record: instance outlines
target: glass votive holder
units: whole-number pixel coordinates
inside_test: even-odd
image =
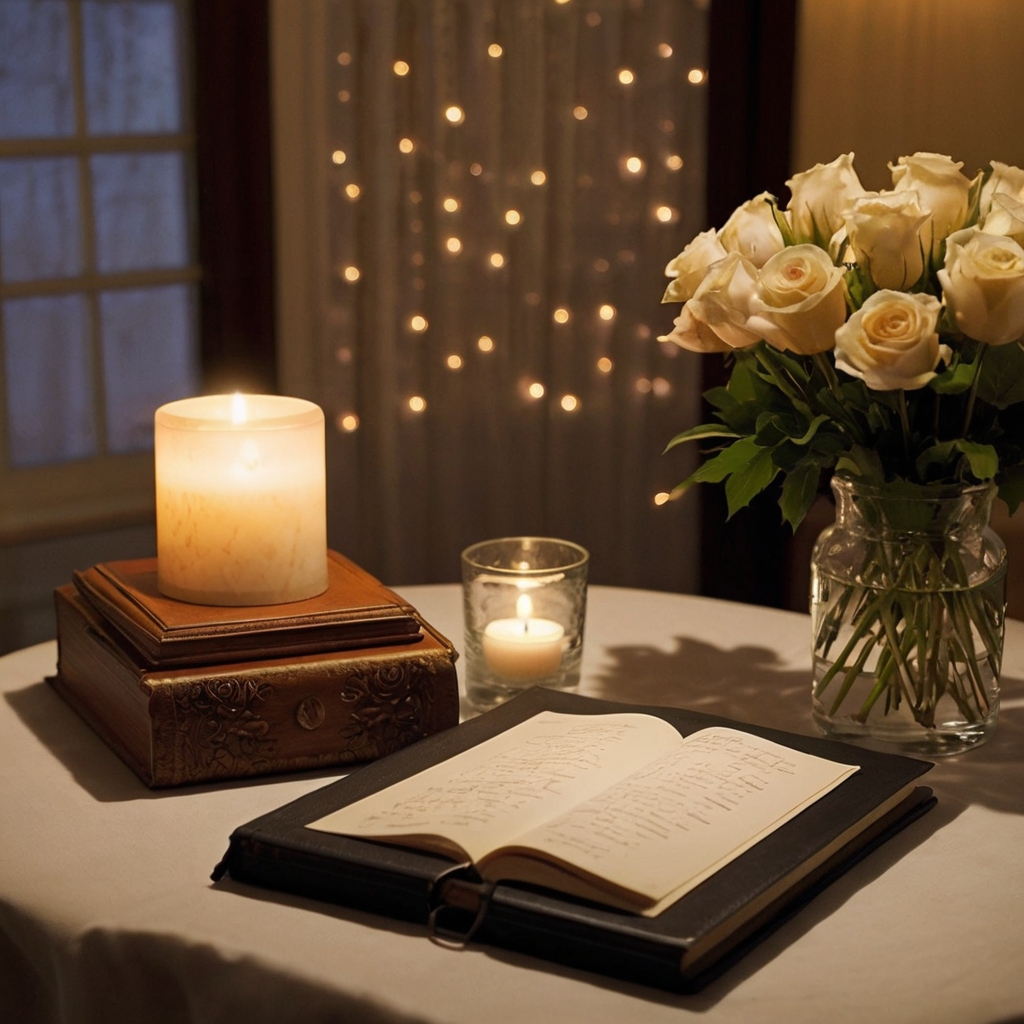
[[[484,541],[470,546],[462,554],[465,636],[465,680],[467,701],[478,710],[490,709],[529,687],[540,686],[569,689],[578,685],[583,643],[589,553],[577,544],[555,538],[514,537]]]

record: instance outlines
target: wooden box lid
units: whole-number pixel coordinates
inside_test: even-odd
[[[413,608],[367,572],[337,552],[328,551],[329,587],[323,594],[303,601],[278,605],[239,607],[205,606],[183,602],[162,595],[157,588],[157,563],[155,558],[102,563],[74,575],[74,584],[81,595],[151,668],[203,665],[414,643],[422,639],[421,624]]]

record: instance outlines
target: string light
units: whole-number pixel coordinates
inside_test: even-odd
[[[510,209],[505,212],[504,218],[506,223],[511,226],[516,226],[521,222],[522,218],[520,212],[514,209]]]
[[[351,63],[351,54],[347,52],[340,52],[337,57],[337,61],[339,65],[346,66]]]
[[[662,132],[666,134],[671,134],[674,130],[674,122],[668,118],[660,120],[659,127]]]
[[[493,58],[497,58],[501,57],[503,53],[503,49],[501,45],[497,43],[491,43],[488,47],[487,51],[489,56]]]
[[[593,264],[595,270],[601,274],[609,270],[610,265],[607,259],[599,258]]]
[[[530,397],[534,399],[539,399],[543,397],[545,393],[544,385],[538,382],[531,382],[527,388],[527,392]]]
[[[415,332],[420,333],[425,332],[428,326],[428,321],[421,315],[417,315],[412,316],[409,322],[410,329]]]
[[[414,395],[409,398],[408,402],[408,406],[411,411],[415,413],[422,413],[426,408],[427,402],[422,396]]]
[[[672,389],[669,381],[662,377],[657,377],[652,382],[652,390],[655,396],[661,398],[666,397],[670,394]]]
[[[662,43],[658,45],[657,50],[658,54],[663,58],[670,58],[673,54],[673,50],[672,46],[666,43]]]
[[[495,252],[490,254],[488,263],[494,268],[501,268],[505,262],[505,257],[499,252]]]
[[[602,373],[606,374],[610,373],[613,368],[613,363],[611,359],[607,357],[600,357],[597,361],[597,369]]]
[[[598,314],[601,319],[607,321],[614,319],[616,315],[616,311],[615,307],[609,304],[602,304],[599,309]]]
[[[462,108],[456,105],[451,105],[445,109],[445,116],[448,121],[454,125],[463,123],[464,118],[464,112]]]
[[[491,352],[494,348],[494,343],[493,339],[486,335],[481,335],[477,341],[477,348],[482,352]]]
[[[417,251],[412,254],[411,261],[415,266],[422,266],[425,261],[424,253]]]
[[[531,173],[530,178],[531,183],[537,186],[543,185],[547,179],[546,173],[542,170],[538,169]]]
[[[359,280],[361,276],[359,268],[353,265],[351,265],[344,268],[343,275],[346,281],[353,283]]]
[[[602,21],[601,15],[595,11],[590,11],[585,18],[586,24],[590,27],[596,27],[600,25]]]
[[[446,197],[442,203],[444,210],[451,213],[455,212],[459,209],[460,205],[457,199],[453,197]]]
[[[401,77],[408,75],[410,68],[409,64],[403,60],[396,60],[393,65],[393,70],[395,75]]]
[[[422,194],[418,191],[414,190],[409,193],[409,197],[411,201],[415,204],[419,204],[422,200]]]
[[[347,103],[350,99],[351,95],[348,90],[340,90],[337,95],[339,102],[343,103]]]
[[[539,293],[531,290],[524,295],[524,301],[531,306],[538,306],[541,301],[541,297]]]
[[[578,398],[571,394],[566,394],[561,398],[560,403],[562,409],[567,412],[573,412],[577,410],[580,404]]]
[[[687,73],[687,78],[690,83],[695,85],[703,83],[706,77],[706,72],[698,68],[693,68]]]
[[[553,319],[556,323],[563,324],[567,323],[570,318],[569,310],[563,307],[559,307],[554,310],[552,315]]]
[[[668,169],[673,171],[681,169],[684,165],[683,157],[676,154],[671,154],[665,158],[665,164]]]
[[[347,433],[351,433],[357,430],[359,426],[359,419],[356,414],[350,412],[339,415],[336,420],[336,424],[339,430]]]
[[[351,183],[345,186],[345,195],[351,200],[357,199],[361,194],[361,189],[357,184]]]
[[[676,210],[671,207],[662,205],[657,207],[655,211],[655,216],[657,220],[663,223],[671,223],[675,221],[678,215]]]
[[[414,233],[420,233],[423,229],[423,224],[422,220],[416,219],[410,222],[410,230]]]
[[[637,156],[630,156],[625,159],[624,166],[627,172],[634,175],[639,175],[644,169],[644,164],[641,158]]]
[[[453,236],[446,239],[445,246],[449,253],[456,254],[462,251],[462,241],[458,238]]]
[[[588,112],[586,107],[582,105],[576,105],[573,110],[573,115],[576,119],[581,121],[586,119],[588,115]]]
[[[345,152],[339,149],[334,151],[332,154],[332,160],[334,164],[341,165],[345,163],[347,156]]]
[[[456,370],[462,369],[463,361],[462,357],[456,354],[447,356],[446,363],[449,369]]]
[[[654,503],[657,507],[665,504],[670,500],[671,496],[668,492],[658,492],[654,497]]]
[[[414,151],[414,143],[410,138],[404,137],[399,140],[398,149],[404,154],[408,154]]]
[[[470,165],[470,174],[474,176],[478,176],[482,174],[482,168],[481,163],[475,162]]]
[[[627,68],[623,68],[618,71],[618,81],[624,85],[630,85],[634,83],[635,79],[635,75],[633,71]]]
[[[649,379],[641,377],[635,382],[635,387],[638,392],[642,394],[650,394],[652,387],[651,382]]]

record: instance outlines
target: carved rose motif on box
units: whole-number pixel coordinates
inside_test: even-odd
[[[376,758],[405,746],[435,731],[435,687],[424,685],[424,677],[437,675],[436,665],[426,660],[414,660],[398,666],[369,664],[347,676],[340,697],[351,710],[341,733],[344,744],[343,761],[362,761]]]
[[[173,700],[176,722],[174,763],[183,780],[210,775],[211,769],[217,774],[255,773],[267,769],[276,749],[276,741],[268,737],[270,726],[261,715],[261,707],[273,696],[273,687],[266,683],[244,677],[195,683],[175,690]]]

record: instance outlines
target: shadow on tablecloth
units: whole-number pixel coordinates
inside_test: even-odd
[[[788,668],[772,649],[748,645],[726,650],[696,638],[679,636],[668,653],[659,647],[630,645],[605,648],[606,668],[591,676],[586,691],[591,696],[632,703],[676,706],[807,735],[816,734],[810,711],[808,671]],[[1001,682],[1002,708],[994,735],[982,746],[957,756],[939,759],[926,780],[939,798],[939,810],[928,817],[949,820],[971,803],[1004,812],[1024,814],[1024,788],[1014,781],[1024,777],[1024,681],[1006,676]]]

